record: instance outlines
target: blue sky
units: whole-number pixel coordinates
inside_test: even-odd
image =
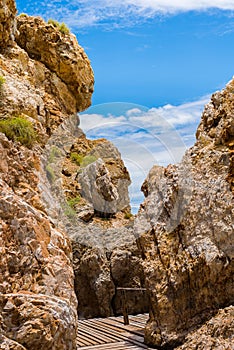
[[[119,147],[127,165],[130,169],[133,183],[131,196],[137,207],[142,198],[139,193],[139,187],[150,167],[155,163],[164,165],[170,162],[177,162],[186,149],[194,143],[194,134],[200,119],[204,104],[208,102],[211,93],[224,87],[234,74],[234,0],[95,0],[51,0],[39,2],[32,0],[17,0],[18,11],[41,16],[47,20],[51,18],[65,22],[77,37],[78,41],[85,49],[91,61],[95,76],[95,91],[93,97],[93,107],[81,117],[81,125],[90,137],[105,136],[110,139]],[[173,142],[169,144],[169,138],[178,140],[177,148]],[[168,136],[166,143],[160,138],[163,133]],[[158,129],[159,124],[163,125],[162,130]],[[175,136],[170,138],[172,130]]]

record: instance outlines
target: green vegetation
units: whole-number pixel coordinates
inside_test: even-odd
[[[62,22],[59,27],[60,32],[63,34],[69,34],[70,32],[69,28],[68,28],[64,22]]]
[[[1,89],[6,80],[5,79],[1,74],[0,76],[0,89]]]
[[[52,24],[55,28],[58,28],[61,33],[64,34],[69,34],[70,32],[69,28],[68,28],[64,22],[60,23],[58,21],[51,19],[49,19],[48,22],[48,24]]]
[[[55,159],[60,157],[61,156],[61,152],[59,148],[55,146],[52,146],[48,159],[48,163],[54,163]]]
[[[67,203],[69,206],[70,207],[74,209],[76,204],[77,204],[79,203],[81,199],[80,195],[76,196],[76,197],[71,199],[67,201]]]
[[[2,132],[6,135],[8,139],[19,142],[29,148],[34,144],[37,138],[37,136],[32,123],[23,117],[22,116],[19,116],[15,117],[2,120],[0,120],[0,132]]]
[[[51,184],[54,183],[54,182],[56,178],[53,168],[52,169],[51,165],[48,164],[46,167],[46,171],[47,177],[49,181]]]
[[[72,152],[70,156],[71,161],[75,163],[80,166],[84,158],[83,156],[75,152]]]
[[[63,210],[65,215],[70,219],[75,219],[76,215],[76,214],[75,210],[68,205],[68,203],[63,203],[61,206]]]
[[[131,219],[133,216],[131,213],[127,212],[126,214],[125,212],[124,218],[127,219]]]
[[[70,156],[71,161],[82,167],[85,167],[90,164],[96,161],[96,157],[91,155],[83,156],[75,152],[72,152]]]
[[[96,161],[97,160],[95,156],[89,155],[91,156],[85,156],[83,160],[81,165],[83,166],[81,167],[85,167],[90,164]]]
[[[66,204],[63,204],[62,207],[64,211],[64,214],[71,219],[74,219],[76,216],[75,205],[79,203],[81,199],[81,198],[79,195],[74,198],[67,200]]]
[[[76,215],[76,212],[72,208],[68,206],[64,211],[64,214],[71,219],[74,219]]]
[[[27,17],[27,14],[23,13],[21,13],[20,12],[19,17]]]

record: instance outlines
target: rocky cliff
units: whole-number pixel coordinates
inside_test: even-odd
[[[182,348],[214,349],[219,342],[211,341],[204,346],[205,342],[195,338],[212,325],[220,323],[220,334],[223,326],[233,324],[233,314],[223,312],[221,318],[217,317],[216,321],[209,321],[205,328],[196,329],[216,314],[220,308],[227,307],[233,303],[234,299],[233,289],[234,249],[233,243],[234,223],[233,172],[234,110],[234,96],[233,92],[234,80],[232,80],[223,91],[216,93],[212,96],[211,101],[205,108],[197,133],[197,142],[185,155],[180,164],[164,168],[156,166],[152,168],[142,188],[146,198],[142,205],[135,222],[134,229],[142,253],[146,284],[150,294],[152,311],[146,328],[145,339],[147,343],[162,348],[173,348],[189,339],[188,344]],[[232,337],[224,336],[225,340],[221,348],[230,348],[232,341]],[[193,341],[189,337],[189,332],[194,332]],[[224,347],[227,341],[229,347]]]
[[[130,214],[128,190],[130,178],[116,147],[106,140],[87,140],[82,130],[78,128],[79,120],[76,113],[90,106],[94,80],[89,60],[73,35],[51,23],[24,15],[17,17],[14,0],[0,0],[0,199],[0,247],[1,253],[0,276],[0,349],[76,349],[77,315],[77,297],[79,301],[79,317],[107,316],[121,313],[121,299],[118,287],[146,287],[150,298],[150,317],[146,326],[145,342],[157,348],[172,349],[231,349],[233,341],[233,251],[234,131],[234,81],[230,82],[224,90],[213,95],[203,114],[197,133],[197,142],[185,155],[181,163],[164,168],[154,165],[142,187],[146,198],[135,219]],[[130,313],[148,311],[147,294],[129,291],[126,296]]]
[[[89,60],[73,35],[61,33],[58,28],[46,23],[41,19],[24,16],[16,18],[16,10],[14,0],[0,0],[0,74],[1,78],[0,93],[0,132],[0,150],[1,154],[0,165],[0,228],[1,232],[0,239],[1,258],[0,271],[0,349],[76,349],[77,313],[77,300],[74,290],[74,273],[72,263],[72,247],[67,235],[54,224],[48,215],[38,186],[42,169],[41,160],[45,145],[53,132],[63,122],[90,105],[94,82]]]

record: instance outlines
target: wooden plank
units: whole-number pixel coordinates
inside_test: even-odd
[[[91,327],[95,327],[96,330],[98,326],[98,329],[103,331],[106,334],[112,334],[116,336],[119,340],[125,340],[130,343],[132,343],[136,345],[141,346],[141,348],[147,348],[143,342],[143,336],[141,335],[136,335],[131,333],[126,330],[123,332],[119,332],[121,333],[112,330],[108,330],[105,326],[102,325],[102,322],[96,319],[94,320],[89,320],[89,326]],[[95,321],[95,325],[94,323]]]
[[[132,350],[138,349],[140,350],[143,348],[130,344],[131,343],[127,344],[126,342],[120,342],[118,343],[112,343],[95,346],[89,347],[83,347],[82,350],[129,350],[127,349]]]
[[[104,324],[109,328],[118,331],[128,331],[134,334],[138,335],[143,336],[144,328],[143,330],[140,326],[139,328],[131,325],[127,326],[123,325],[122,323],[118,323],[118,322],[113,323],[112,320],[106,319],[105,319],[101,322]]]
[[[80,330],[78,334],[78,339],[82,340],[80,341],[86,344],[84,345],[94,345],[101,344],[104,342],[102,341],[101,341],[96,338],[88,332],[87,332],[84,330]]]
[[[92,327],[91,323],[87,324],[89,325],[82,324],[82,328],[81,329],[89,334],[97,340],[101,342],[99,343],[111,342],[120,340],[122,338],[116,337],[110,333],[106,332],[105,333],[105,329],[103,329]],[[117,335],[118,337],[118,334]]]
[[[90,328],[94,328],[95,330],[99,330],[105,333],[106,334],[114,336],[114,339],[123,340],[121,339],[126,339],[126,335],[128,335],[128,333],[126,332],[120,332],[109,329],[106,327],[105,326],[103,323],[96,320],[92,320],[88,325]]]
[[[139,315],[129,316],[130,325],[124,325],[123,318],[122,316],[117,317],[103,318],[98,318],[86,320],[80,320],[79,323],[77,340],[78,342],[78,348],[81,348],[83,350],[125,350],[150,349],[143,343],[144,339],[143,334],[143,329],[149,316],[148,314],[141,314]]]
[[[132,320],[131,319],[130,325],[133,326],[131,325],[141,328],[145,328],[146,322],[144,323],[136,322]],[[117,317],[116,318],[116,322],[118,322],[120,324],[124,325],[123,320],[121,318]],[[111,319],[114,320],[114,316],[113,318],[112,317],[107,319]]]

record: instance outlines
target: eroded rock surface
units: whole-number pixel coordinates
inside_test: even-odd
[[[54,72],[59,79],[66,84],[67,88],[71,91],[76,99],[76,106],[79,112],[90,106],[90,101],[93,91],[94,79],[92,69],[89,60],[82,47],[78,45],[76,37],[72,34],[62,34],[59,29],[50,24],[46,24],[40,17],[20,16],[17,19],[17,24],[18,34],[16,39],[19,46],[25,50],[28,53],[29,57],[42,63],[52,72]]]
[[[150,172],[142,188],[146,196],[135,222],[134,231],[141,247],[146,284],[151,296],[152,313],[146,328],[145,339],[147,343],[159,347],[175,347],[184,341],[187,334],[210,318],[215,310],[232,304],[234,300],[233,289],[233,265],[234,249],[233,244],[234,222],[233,172],[234,108],[233,80],[223,91],[213,95],[211,101],[205,108],[197,134],[197,141],[194,147],[188,150],[181,163],[165,168],[154,166]],[[231,313],[227,315],[227,322],[230,317],[234,317]],[[231,341],[226,339],[224,343],[228,341],[230,347]]]
[[[129,174],[122,160],[119,152],[115,146],[110,142],[104,139],[94,140],[90,140],[86,139],[85,135],[81,135],[72,146],[70,152],[65,161],[63,169],[63,177],[64,189],[69,200],[77,196],[81,196],[82,200],[76,203],[75,208],[79,213],[81,219],[83,210],[85,212],[83,216],[85,219],[88,208],[91,206],[91,211],[94,215],[90,215],[90,220],[95,214],[105,218],[120,212],[130,212],[130,202],[128,188],[131,182]]]
[[[185,350],[189,349],[194,350],[214,350],[212,349],[228,350],[233,348],[234,338],[234,307],[232,306],[219,310],[218,313],[202,326],[187,336],[185,342],[181,347],[177,348],[179,350]]]
[[[49,215],[39,187],[40,177],[45,171],[41,161],[45,146],[51,135],[61,123],[74,117],[78,111],[90,106],[91,88],[87,91],[81,86],[93,85],[93,74],[87,57],[72,35],[59,33],[40,19],[35,19],[25,16],[18,20],[18,33],[14,31],[16,22],[15,15],[16,11],[14,1],[0,1],[0,44],[1,48],[0,61],[0,75],[4,77],[0,92],[0,119],[9,122],[15,118],[29,121],[37,135],[30,147],[15,141],[14,137],[0,133],[0,248],[1,252],[0,277],[0,349],[48,349],[76,349],[77,317],[77,300],[74,289],[74,274],[72,262],[72,248],[69,238],[63,230],[54,224],[53,220]],[[53,65],[49,65],[42,59],[33,55],[36,45],[42,57],[47,56],[53,58]],[[51,38],[56,37],[59,43],[49,55],[47,37],[54,43]],[[23,41],[26,37],[31,43],[32,53],[29,48],[23,47]],[[44,32],[44,46],[36,36]],[[21,48],[14,40],[14,35],[17,36],[17,42],[22,44]],[[72,76],[74,80],[74,90],[72,86]]]
[[[73,216],[70,229],[68,231],[72,241],[73,249],[73,260],[75,276],[75,288],[79,303],[79,316],[87,318],[100,316],[105,317],[115,314],[121,314],[122,310],[121,301],[122,297],[118,287],[144,287],[144,278],[141,264],[142,260],[132,229],[133,217],[130,213],[130,207],[128,189],[130,182],[129,174],[122,161],[120,153],[112,143],[104,139],[88,140],[82,133],[72,145],[63,165],[63,190],[73,212]],[[145,293],[130,291],[126,293],[127,304],[131,313],[144,312],[148,311],[148,301]],[[62,193],[58,189],[55,193]]]
[[[16,12],[15,0],[1,0],[0,3],[0,51],[4,50],[8,45],[12,45],[14,42],[14,37],[16,26],[15,18]]]

